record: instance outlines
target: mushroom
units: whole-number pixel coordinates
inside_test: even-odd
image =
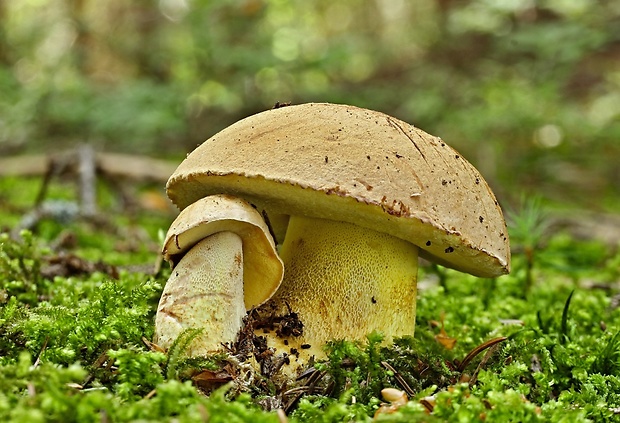
[[[191,328],[204,329],[190,345],[188,355],[195,357],[219,350],[222,343],[234,341],[238,333],[247,310],[263,303],[272,296],[280,284],[283,274],[283,265],[277,254],[274,242],[261,215],[247,202],[229,195],[214,195],[200,199],[182,211],[172,224],[166,236],[163,251],[164,258],[172,264],[172,273],[166,284],[158,306],[155,325],[155,343],[168,349],[183,330]]]
[[[505,222],[496,198],[478,171],[457,152],[440,139],[393,117],[378,112],[345,105],[312,103],[274,109],[248,117],[219,132],[187,156],[167,182],[167,194],[181,210],[205,196],[222,193],[238,196],[266,211],[279,242],[286,273],[281,286],[270,302],[280,312],[295,311],[303,324],[303,335],[298,337],[269,336],[270,346],[302,353],[300,362],[312,355],[323,356],[321,347],[329,339],[362,339],[375,329],[385,334],[386,340],[414,334],[418,255],[443,265],[481,277],[495,277],[509,272],[510,263],[509,245]]]

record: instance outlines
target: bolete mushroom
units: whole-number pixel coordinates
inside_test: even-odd
[[[322,355],[321,346],[329,339],[362,339],[374,329],[383,332],[387,339],[414,334],[418,255],[443,265],[481,277],[493,277],[508,273],[510,264],[509,242],[504,219],[496,198],[478,171],[457,152],[440,139],[393,117],[378,112],[345,105],[313,103],[274,109],[248,117],[219,132],[187,156],[167,182],[167,194],[181,210],[203,197],[219,193],[227,193],[244,199],[266,211],[274,226],[285,268],[284,281],[271,301],[283,314],[290,310],[296,312],[304,325],[303,336],[280,340],[271,335],[270,344],[280,348],[304,350],[306,354]]]
[[[156,316],[155,342],[167,349],[185,329],[196,328],[204,329],[189,347],[188,356],[204,355],[221,349],[221,343],[234,341],[238,333],[247,310],[263,303],[272,296],[280,284],[283,274],[283,265],[277,254],[274,242],[262,217],[251,205],[241,199],[226,195],[214,195],[200,199],[182,211],[172,224],[166,236],[163,251],[164,258],[171,263],[173,269],[160,300]]]

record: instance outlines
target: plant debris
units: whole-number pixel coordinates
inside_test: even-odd
[[[95,272],[100,272],[109,276],[115,279],[119,279],[119,273],[117,267],[100,261],[95,262],[91,262],[79,257],[72,253],[61,252],[48,257],[45,257],[40,271],[43,277],[50,280],[56,277],[67,277],[91,274]]]

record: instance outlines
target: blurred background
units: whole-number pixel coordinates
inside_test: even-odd
[[[575,206],[603,213],[620,212],[620,2],[611,0],[143,0],[0,0],[0,156],[48,152],[87,143],[98,151],[130,153],[179,161],[193,148],[219,130],[248,115],[273,107],[274,103],[322,101],[345,103],[383,111],[443,138],[479,169],[504,204],[517,202],[523,195],[539,195],[551,204]]]

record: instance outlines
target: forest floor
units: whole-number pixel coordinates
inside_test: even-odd
[[[185,359],[183,353],[194,333],[184,333],[168,352],[152,343],[155,310],[169,271],[159,256],[162,235],[174,216],[156,180],[128,175],[86,183],[83,171],[80,182],[62,182],[53,175],[46,177],[4,176],[0,183],[0,421],[116,422],[135,421],[249,421],[264,422],[413,421],[612,421],[620,415],[620,254],[617,216],[547,210],[538,200],[526,201],[521,209],[508,214],[513,256],[512,274],[495,279],[481,279],[421,263],[415,338],[401,338],[391,345],[383,345],[381,334],[371,333],[365,342],[334,341],[325,346],[329,360],[317,363],[297,380],[288,380],[272,367],[247,365],[261,360],[256,351],[231,347],[227,353],[201,359]],[[138,178],[140,183],[123,184],[127,178]],[[384,388],[396,388],[396,394],[382,393]]]

